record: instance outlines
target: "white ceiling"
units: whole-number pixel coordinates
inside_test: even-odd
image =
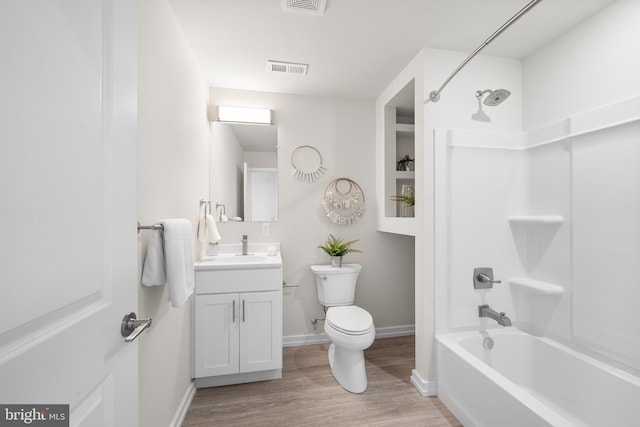
[[[471,52],[526,4],[530,0],[328,0],[324,16],[313,16],[283,12],[280,0],[169,0],[210,86],[241,89],[362,99],[374,99],[403,67],[424,47]],[[483,50],[483,54],[519,58],[525,57],[614,1],[610,0],[543,0]],[[268,73],[266,63],[268,59],[310,64],[307,76]]]

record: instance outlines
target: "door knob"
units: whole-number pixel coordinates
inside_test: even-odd
[[[135,313],[132,312],[125,315],[121,323],[121,335],[125,338],[125,342],[131,342],[137,338],[143,330],[151,326],[152,322],[152,319],[138,319]]]

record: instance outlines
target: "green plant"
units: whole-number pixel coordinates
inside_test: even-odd
[[[414,206],[415,204],[415,200],[414,196],[393,196],[389,199],[399,202],[407,204],[409,206]]]
[[[407,154],[397,161],[396,170],[399,171],[404,171],[409,170],[410,164],[416,160],[412,159],[409,154]]]
[[[331,234],[330,234],[323,245],[317,246],[331,256],[342,256],[348,253],[353,252],[363,252],[359,250],[353,248],[350,246],[359,240],[354,240],[346,242],[343,238],[337,237],[337,238]]]

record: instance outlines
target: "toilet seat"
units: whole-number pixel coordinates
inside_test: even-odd
[[[334,329],[345,334],[352,335],[363,335],[369,333],[373,325],[373,320],[371,315],[365,310],[357,306],[351,305],[347,306],[332,307],[327,311],[326,318],[326,323]]]

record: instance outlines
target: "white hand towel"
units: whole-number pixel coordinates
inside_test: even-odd
[[[165,270],[165,266],[163,238],[161,231],[153,231],[149,241],[143,267],[142,280],[142,284],[146,286],[160,286],[166,284],[167,280]]]
[[[202,243],[207,242],[207,236],[206,227],[207,229],[206,220],[206,214],[207,210],[206,205],[207,204],[201,203],[198,221],[197,232],[197,240]]]
[[[171,303],[173,307],[180,307],[194,293],[193,248],[192,227],[190,222],[185,219],[166,219],[159,222],[164,225],[164,238],[166,270],[167,282],[169,286],[169,295]]]
[[[207,237],[208,243],[215,243],[221,240],[221,236],[219,233],[216,222],[212,215],[208,214],[206,217],[206,221]]]

